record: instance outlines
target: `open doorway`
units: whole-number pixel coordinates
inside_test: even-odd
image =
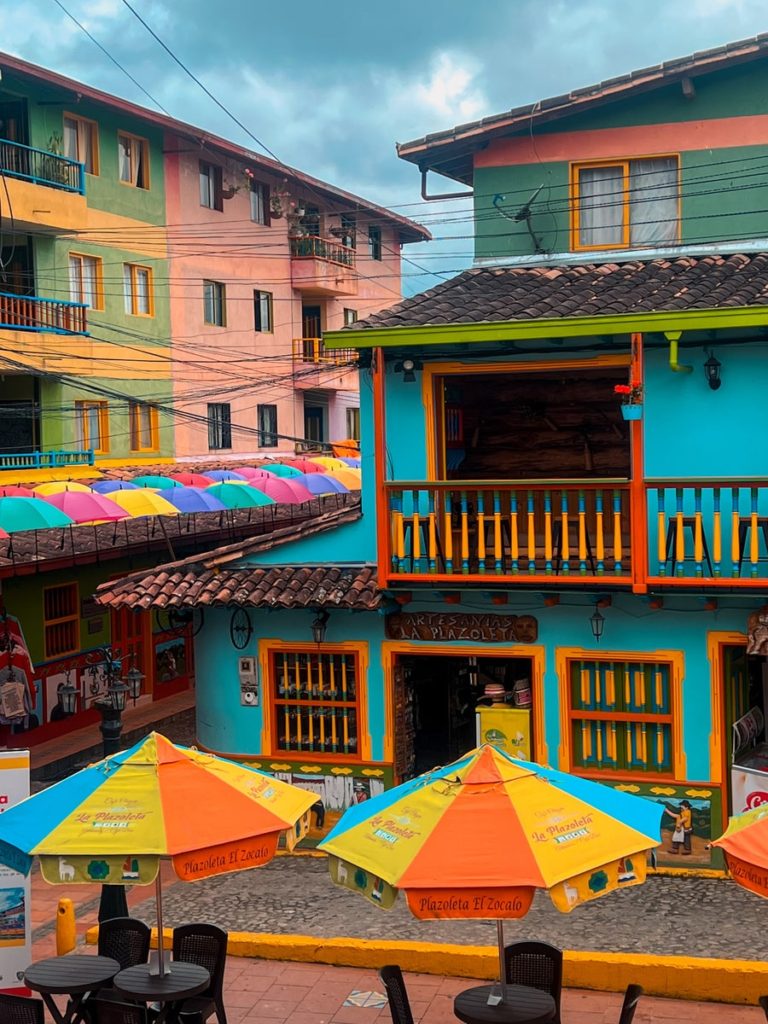
[[[531,758],[535,759],[530,717],[535,712],[531,705],[532,659],[527,657],[490,657],[454,656],[447,650],[445,654],[416,654],[398,655],[396,673],[402,684],[411,719],[406,736],[398,737],[399,743],[407,742],[412,749],[401,753],[402,761],[410,766],[409,774],[419,774],[437,766],[449,763],[477,745],[477,706],[492,703],[487,694],[493,692],[496,704],[510,707],[517,706],[528,726],[527,737]]]
[[[768,732],[765,727],[768,716],[768,659],[762,656],[747,654],[746,647],[740,644],[724,644],[721,651],[724,735],[723,740],[726,762],[729,797],[728,813],[737,815],[751,808],[768,802]]]

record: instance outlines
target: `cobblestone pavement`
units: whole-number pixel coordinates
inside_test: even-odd
[[[505,924],[505,934],[510,940],[524,937],[546,940],[571,949],[765,960],[768,956],[768,905],[728,880],[653,876],[642,886],[616,893],[565,916],[554,909],[547,894],[537,893],[532,909],[525,918]],[[230,930],[312,935],[323,937],[353,937],[489,945],[497,941],[494,922],[419,922],[411,916],[402,897],[388,913],[331,883],[324,857],[278,857],[264,868],[193,883],[177,883],[165,889],[164,910],[166,924],[171,926],[194,920],[210,921]],[[154,919],[154,900],[147,900],[131,911],[151,923]]]

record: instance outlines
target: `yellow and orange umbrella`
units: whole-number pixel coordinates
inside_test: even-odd
[[[163,935],[159,859],[169,857],[178,878],[189,881],[263,865],[274,856],[281,834],[290,849],[308,831],[308,811],[318,796],[249,767],[190,748],[175,746],[160,734],[152,733],[130,749],[84,769],[24,801],[0,816],[0,862],[28,874],[34,856],[39,856],[42,876],[51,883],[157,884],[158,934]]]
[[[768,804],[757,804],[744,813],[731,818],[726,832],[711,844],[723,850],[728,869],[733,879],[743,887],[763,897],[768,899]]]
[[[36,485],[34,490],[37,495],[44,496],[68,492],[85,493],[92,494],[92,488],[76,481],[53,481]]]
[[[331,476],[346,486],[348,490],[360,490],[362,485],[360,470],[345,466],[343,469],[332,469],[327,471],[327,475]]]
[[[322,466],[327,470],[343,470],[349,467],[339,458],[328,456],[311,456],[312,461]]]
[[[133,490],[118,490],[110,493],[109,498],[122,508],[132,517],[154,516],[161,515],[178,515],[178,509],[167,500],[159,495],[153,490],[146,488],[140,488]]]

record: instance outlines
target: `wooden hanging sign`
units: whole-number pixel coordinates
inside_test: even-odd
[[[389,614],[386,619],[386,634],[388,639],[403,640],[499,643],[534,643],[538,638],[538,623],[536,617],[530,616],[455,613],[404,613]]]

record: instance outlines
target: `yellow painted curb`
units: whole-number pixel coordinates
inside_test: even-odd
[[[640,984],[648,995],[682,999],[756,1005],[759,996],[768,993],[768,962],[583,951],[565,951],[563,984],[567,987],[604,991],[623,992],[629,983]],[[497,977],[498,955],[496,947],[447,945],[414,942],[344,938],[327,939],[309,936],[229,932],[228,954],[236,956],[377,969],[393,962],[408,972],[487,980]],[[98,929],[93,926],[86,934],[86,942],[93,944],[97,941]],[[165,942],[170,949],[172,932],[167,929]],[[153,930],[153,946],[157,935]]]

